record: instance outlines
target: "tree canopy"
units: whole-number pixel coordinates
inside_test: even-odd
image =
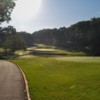
[[[71,27],[65,28],[67,27],[62,27],[58,29],[45,29],[35,32],[32,34],[34,39],[34,43],[42,43],[48,45],[54,45],[60,48],[68,50],[81,51],[85,52],[89,55],[98,55],[96,56],[100,55],[100,18],[93,18],[87,21],[82,21],[70,26]]]
[[[11,35],[4,41],[3,46],[4,49],[8,49],[14,54],[15,51],[17,50],[21,50],[24,49],[22,50],[26,49],[26,47],[25,42],[21,36],[17,34],[12,34],[14,35]]]
[[[15,5],[15,0],[0,0],[0,23],[3,23],[1,22],[7,21],[7,22],[12,19],[11,18],[10,16],[13,9]]]

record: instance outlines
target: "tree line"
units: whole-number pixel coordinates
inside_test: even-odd
[[[70,26],[71,27],[65,28],[67,27],[62,27],[58,29],[54,28],[55,29],[44,29],[33,33],[32,36],[35,44],[36,43],[42,43],[48,45],[54,45],[60,48],[73,51],[73,50],[76,51],[82,51],[88,54],[89,55],[94,55],[99,56],[100,54],[100,18],[93,18],[87,21],[82,21]]]
[[[9,26],[7,27],[3,27],[5,28],[0,27],[0,47],[3,48],[4,48],[5,52],[5,53],[10,52],[11,54],[15,54],[13,53],[17,50],[21,50],[21,49],[25,50],[27,47],[32,46],[33,42],[33,40],[31,36],[32,35],[26,32],[17,32],[15,28],[13,26]]]
[[[52,45],[62,49],[73,51],[82,51],[88,54],[89,55],[94,55],[99,56],[100,54],[100,18],[93,18],[91,19],[87,21],[82,21],[70,26],[71,27],[65,28],[67,27],[62,27],[58,29],[57,28],[51,29],[45,29],[37,31],[31,34],[26,32],[17,32],[15,28],[13,26],[3,27],[5,28],[0,28],[0,47],[7,48],[11,48],[11,45],[17,46],[12,48],[18,49],[22,49],[21,48],[25,49],[27,47],[33,46],[35,44],[39,44]],[[16,44],[16,45],[10,43],[12,42]],[[12,51],[14,51],[13,49]]]
[[[12,26],[4,27],[0,27],[0,42],[0,47],[5,49],[5,51],[9,51],[13,53],[15,52],[15,50],[23,49],[27,49],[26,48],[34,45],[40,43],[48,45],[52,45],[62,49],[73,51],[82,51],[86,53],[88,55],[93,55],[100,56],[100,18],[95,18],[95,17],[87,21],[81,21],[67,28],[66,27],[62,27],[58,29],[57,28],[51,29],[45,29],[37,31],[31,34],[23,31],[24,32],[17,32],[15,28]],[[15,6],[15,0],[0,0],[0,26],[1,26],[2,23],[6,21],[7,22],[9,22],[11,20],[11,16],[10,16]]]

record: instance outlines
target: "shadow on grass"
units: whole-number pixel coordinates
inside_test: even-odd
[[[67,54],[58,53],[60,54],[56,53],[50,52],[41,52],[33,51],[29,53],[31,54],[29,55],[39,56],[43,57],[47,57],[60,56],[67,56]]]

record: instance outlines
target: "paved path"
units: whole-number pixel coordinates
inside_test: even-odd
[[[25,90],[25,86],[23,77],[20,70],[19,69],[16,65],[10,62],[5,61],[1,61],[0,59],[0,100],[28,100],[24,97],[26,96]]]

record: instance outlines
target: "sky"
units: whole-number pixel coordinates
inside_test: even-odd
[[[17,31],[25,31],[31,33],[32,33],[39,30],[49,28],[57,28],[65,26],[65,27],[69,27],[71,25],[76,23],[80,21],[87,20],[88,20],[94,17],[100,17],[100,0],[19,0],[16,3],[16,7],[15,7],[11,16],[12,20],[8,23],[10,24],[4,23],[3,22],[2,26],[6,26],[11,25],[15,27]],[[30,3],[28,2],[30,1]]]

